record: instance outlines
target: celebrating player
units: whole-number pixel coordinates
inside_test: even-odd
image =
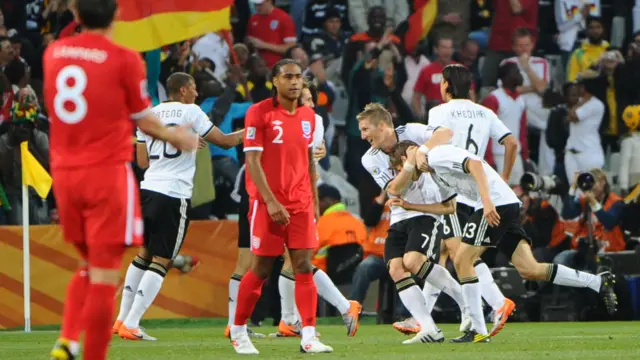
[[[517,196],[495,170],[477,156],[463,149],[450,145],[442,145],[432,149],[425,157],[427,168],[445,198],[457,192],[472,201],[475,209],[465,226],[463,239],[454,259],[454,263],[472,319],[472,328],[461,337],[451,340],[456,343],[473,342],[490,342],[490,336],[486,329],[478,280],[473,263],[488,247],[498,247],[509,258],[524,280],[550,281],[558,285],[577,287],[587,287],[601,294],[610,313],[615,312],[616,300],[613,287],[614,277],[609,271],[596,275],[574,270],[562,265],[538,263],[532,254],[530,246],[531,241],[520,223],[520,202]],[[402,141],[393,150],[394,161],[401,161],[412,167],[412,158],[418,150],[417,144],[410,141]]]
[[[145,228],[144,245],[133,260],[126,273],[119,314],[112,330],[124,339],[135,340],[156,340],[139,327],[140,320],[159,292],[167,272],[181,248],[189,226],[188,210],[193,190],[193,182],[196,166],[196,154],[182,152],[163,142],[155,139],[142,131],[138,131],[136,152],[138,165],[142,168],[147,168],[141,186],[142,214]],[[239,131],[226,135],[213,125],[206,114],[194,103],[198,94],[194,80],[189,74],[179,72],[171,75],[167,81],[168,101],[156,106],[152,110],[166,127],[185,126],[192,127],[202,138],[223,148],[230,148],[242,143],[243,131]]]
[[[410,275],[413,273],[449,295],[460,305],[462,311],[465,307],[460,286],[446,269],[429,261],[425,254],[432,247],[431,242],[438,241],[434,235],[436,219],[418,211],[410,211],[398,206],[392,206],[391,211],[390,227],[385,245],[385,260],[388,265],[390,274],[395,283],[402,302],[421,326],[418,335],[404,343],[429,342],[440,342],[444,339],[441,331],[437,329],[430,315],[431,311],[425,303],[425,298]],[[410,179],[414,172],[404,168],[394,180],[394,171],[389,167],[390,159],[388,153],[400,140],[412,139],[429,147],[448,142],[452,135],[451,130],[444,128],[434,131],[429,127],[419,124],[409,124],[394,129],[391,115],[382,105],[373,103],[368,105],[357,117],[362,137],[370,143],[371,147],[362,158],[362,164],[373,177],[379,186],[395,197],[402,197],[405,192],[406,180]],[[467,326],[464,315],[461,330],[468,330]]]
[[[293,274],[290,257],[285,254],[285,261],[279,278],[278,285],[281,301],[281,319],[276,336],[281,337],[289,337],[300,336],[301,326],[299,316],[297,312],[294,293],[295,291]],[[335,285],[329,276],[322,270],[314,267],[313,272],[314,281],[318,290],[318,294],[328,302],[338,309],[344,320],[348,336],[354,336],[358,330],[359,318],[362,307],[358,302],[346,299]],[[317,98],[317,91],[314,85],[305,80],[300,99],[300,104],[313,108]],[[314,149],[324,148],[323,143],[324,129],[322,116],[315,114]]]
[[[52,359],[65,360],[76,358],[79,352],[78,340],[81,330],[85,330],[84,345],[84,359],[105,359],[111,336],[110,328],[113,317],[113,304],[118,283],[122,257],[126,247],[141,245],[143,230],[134,175],[129,165],[132,160],[131,137],[133,130],[132,118],[144,132],[183,151],[195,151],[199,138],[185,127],[166,128],[150,110],[144,67],[138,54],[115,44],[109,39],[117,9],[116,0],[77,0],[72,11],[84,30],[82,34],[55,42],[48,47],[43,57],[45,102],[50,114],[51,128],[51,165],[55,191],[64,238],[74,245],[88,266],[81,266],[73,276],[67,288],[61,336],[51,352]]]
[[[472,75],[468,68],[461,65],[447,65],[443,71],[443,77],[441,83],[441,92],[445,103],[431,109],[429,113],[429,121],[431,126],[438,127],[445,127],[453,131],[452,145],[465,149],[481,158],[484,157],[490,139],[505,146],[502,178],[508,181],[517,156],[518,142],[516,138],[496,115],[493,111],[468,99],[472,81]],[[505,298],[495,282],[488,266],[478,257],[474,263],[482,295],[485,300],[493,309],[493,327],[490,335],[495,336],[503,327],[509,316],[515,308],[515,304],[512,300]],[[443,232],[444,246],[450,258],[454,260],[463,235],[462,230],[465,226],[468,219],[474,211],[474,203],[463,194],[458,194],[456,214],[445,215],[442,228]],[[416,158],[418,164],[424,166],[424,156]]]
[[[286,245],[291,257],[296,280],[295,297],[303,325],[300,351],[308,353],[333,352],[332,348],[321,343],[316,336],[315,326],[317,302],[317,290],[313,280],[313,267],[311,261],[317,242],[315,223],[318,213],[317,189],[315,185],[316,170],[312,152],[315,114],[311,108],[297,105],[303,83],[301,67],[294,60],[282,59],[272,69],[272,81],[276,92],[273,98],[262,101],[250,107],[245,119],[245,137],[244,150],[246,154],[247,188],[250,198],[251,247],[254,257],[251,269],[244,275],[240,283],[234,324],[231,329],[231,341],[238,354],[259,354],[250,339],[246,329],[246,323],[259,298],[264,281],[270,275],[275,259],[284,253]]]

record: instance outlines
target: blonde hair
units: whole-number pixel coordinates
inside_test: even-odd
[[[393,126],[393,121],[391,113],[381,104],[377,103],[370,103],[365,106],[364,110],[357,115],[357,120],[360,121],[366,119],[372,123],[372,125],[378,125],[381,121],[390,126]]]

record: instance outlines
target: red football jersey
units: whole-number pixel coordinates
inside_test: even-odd
[[[297,39],[294,22],[287,12],[275,7],[270,14],[266,15],[255,14],[251,16],[248,26],[247,35],[257,38],[268,43],[280,45],[289,42],[296,42]],[[269,50],[259,50],[260,55],[263,57],[268,67],[272,68],[277,62],[283,58],[282,54],[277,53]]]
[[[261,164],[269,186],[277,200],[292,213],[309,209],[313,202],[313,195],[311,189],[311,180],[309,176],[309,149],[313,144],[313,136],[315,124],[315,112],[311,108],[304,106],[298,108],[295,114],[291,114],[279,105],[275,107],[271,98],[255,104],[250,107],[245,117],[245,129],[244,152],[262,151]],[[264,202],[247,169],[246,174],[246,188],[251,199]]]
[[[145,70],[139,54],[115,44],[109,38],[95,34],[83,33],[76,36],[58,40],[48,46],[43,57],[45,102],[50,118],[50,154],[52,168],[72,168],[106,164],[115,164],[129,162],[133,160],[132,141],[134,127],[133,120],[143,117],[150,109]]]

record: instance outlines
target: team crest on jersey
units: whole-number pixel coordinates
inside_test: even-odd
[[[378,176],[380,173],[380,169],[376,167],[377,168],[373,168],[372,173],[374,176]]]
[[[311,138],[311,130],[312,132],[311,124],[309,121],[303,120],[301,123],[302,127],[303,135],[306,139]]]
[[[272,20],[270,24],[270,29],[272,30],[276,30],[279,24],[279,21],[277,20]]]
[[[256,128],[254,127],[248,127],[246,130],[246,139],[250,140],[254,140],[255,138]]]
[[[251,248],[254,249],[258,249],[260,248],[261,240],[260,238],[254,235],[253,237],[252,235]]]

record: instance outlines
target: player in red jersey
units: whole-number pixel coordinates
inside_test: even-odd
[[[127,246],[142,245],[142,226],[135,179],[129,164],[132,160],[131,140],[136,119],[138,127],[160,141],[165,141],[185,151],[192,151],[197,148],[198,136],[186,128],[166,128],[150,110],[150,103],[146,90],[145,70],[138,54],[115,44],[109,39],[117,9],[116,0],[76,0],[73,10],[76,19],[83,27],[84,33],[54,42],[47,49],[43,58],[44,67],[45,101],[50,116],[51,126],[50,144],[51,168],[61,224],[65,239],[74,245],[88,265],[81,266],[73,276],[67,289],[61,337],[51,353],[51,359],[62,360],[73,359],[79,352],[78,339],[81,330],[85,330],[84,345],[84,359],[105,360],[111,333],[115,296],[122,256]]]
[[[245,118],[246,185],[250,200],[249,218],[251,231],[251,249],[255,256],[250,270],[245,274],[240,283],[235,318],[230,334],[234,348],[238,354],[258,354],[247,333],[246,323],[260,296],[262,285],[271,272],[275,259],[284,253],[286,245],[291,258],[295,275],[295,296],[303,325],[300,351],[309,353],[332,352],[332,348],[321,343],[316,336],[315,326],[317,302],[317,291],[313,278],[312,256],[317,243],[315,220],[318,214],[317,190],[315,186],[316,173],[312,150],[315,121],[315,112],[309,107],[297,105],[303,85],[302,68],[290,58],[277,62],[272,71],[272,80],[276,93],[272,99],[265,100],[250,107]]]

